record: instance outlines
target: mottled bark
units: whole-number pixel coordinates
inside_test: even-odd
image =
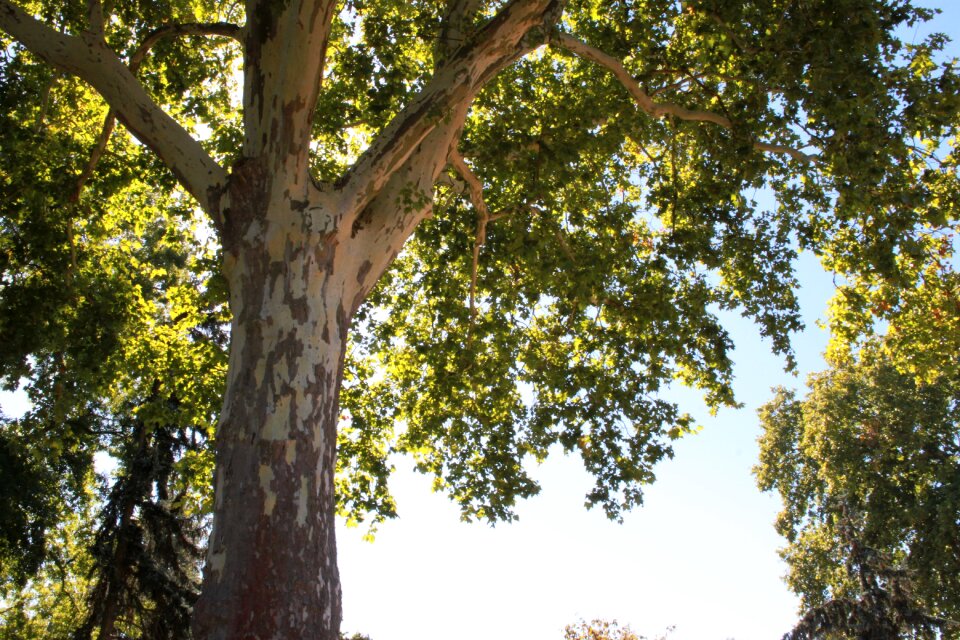
[[[152,99],[101,36],[103,18],[94,2],[89,30],[74,36],[57,33],[8,0],[0,0],[0,27],[51,64],[85,80],[101,94],[129,130],[158,154],[210,216],[222,241],[233,316],[227,387],[217,435],[214,521],[202,593],[194,614],[194,633],[199,640],[290,638],[337,639],[341,601],[334,535],[335,497],[333,493],[339,392],[350,317],[432,206],[433,185],[456,146],[469,105],[476,93],[502,69],[545,43],[563,8],[564,0],[509,0],[491,18],[476,26],[471,18],[482,5],[474,0],[451,0],[445,12],[434,73],[347,172],[334,183],[318,186],[309,175],[310,138],[336,3],[331,0],[247,0],[245,26],[219,34],[239,38],[244,49],[243,159],[228,173]],[[192,26],[164,27],[172,34],[188,32]]]
[[[357,285],[356,274],[346,275],[352,261],[342,253],[337,234],[323,227],[329,216],[321,195],[310,203],[289,199],[287,189],[272,183],[265,169],[257,162],[248,162],[234,171],[225,218],[225,271],[230,283],[233,320],[227,392],[216,438],[215,511],[202,595],[195,611],[194,632],[199,639],[268,638],[337,639],[340,620],[340,592],[334,533],[334,473],[339,393],[347,332]]]

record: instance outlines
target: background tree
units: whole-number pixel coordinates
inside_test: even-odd
[[[953,638],[960,627],[957,622],[930,613],[922,602],[918,601],[914,593],[912,572],[901,568],[887,555],[863,544],[857,536],[849,509],[844,509],[840,516],[839,535],[846,554],[846,569],[854,588],[845,594],[839,594],[807,610],[793,630],[784,635],[784,640],[810,640],[822,638],[849,638],[860,640],[907,638]]]
[[[102,103],[81,83],[25,61],[5,50],[0,81],[3,193],[1,323],[4,338],[0,356],[7,386],[25,385],[33,406],[23,418],[3,421],[4,529],[0,542],[0,590],[7,608],[0,627],[4,636],[30,638],[109,637],[114,629],[132,637],[183,637],[199,584],[198,552],[209,516],[211,457],[206,447],[219,410],[226,357],[226,295],[215,274],[218,254],[196,236],[197,219],[166,171],[150,153],[104,127]],[[92,465],[97,454],[111,456],[117,468],[111,477],[95,477]],[[21,162],[27,154],[37,154],[34,163]]]
[[[576,624],[566,626],[564,634],[564,640],[646,640],[645,636],[638,635],[628,626],[621,627],[617,621],[595,619],[589,622],[583,621]],[[673,629],[669,627],[664,634],[658,636],[653,640],[665,640]]]
[[[100,512],[107,549],[118,552],[125,514],[148,509],[136,464],[139,438],[165,435],[148,446],[208,437],[215,417],[216,489],[204,587],[192,616],[196,636],[337,637],[340,615],[333,526],[336,505],[353,517],[394,512],[386,483],[389,452],[407,452],[462,506],[465,518],[510,519],[515,501],[538,491],[527,465],[555,448],[578,452],[598,481],[586,500],[614,517],[642,500],[641,486],[692,420],[657,393],[674,378],[703,389],[709,405],[732,404],[730,339],[713,311],[740,307],[789,361],[789,333],[799,327],[792,265],[798,249],[812,250],[863,292],[912,287],[934,257],[932,231],[956,225],[957,73],[931,61],[943,38],[906,46],[894,32],[931,15],[904,2],[845,0],[663,3],[536,0],[395,3],[389,0],[272,2],[14,3],[2,0],[4,98],[12,107],[3,132],[11,172],[4,182],[9,262],[4,277],[3,303],[41,321],[3,326],[15,336],[2,375],[11,386],[25,378],[45,422],[22,422],[14,451],[42,432],[75,437],[82,487],[95,451],[108,445],[128,456],[118,487],[139,488]],[[206,464],[179,444],[151,468],[153,486],[171,481],[189,496]],[[50,514],[45,531],[55,531],[57,504],[40,481],[33,502],[14,507]],[[230,300],[230,350],[222,407],[216,409],[223,362],[224,295]],[[206,213],[207,234],[191,233],[195,205]],[[126,426],[104,442],[101,416]],[[851,327],[863,326],[866,308],[849,303]],[[111,134],[116,118],[143,144]],[[231,72],[243,58],[242,92]],[[775,206],[758,206],[758,192],[770,193]]]
[[[874,340],[853,358],[811,378],[809,395],[801,401],[784,389],[760,413],[765,432],[761,440],[761,460],[756,470],[760,489],[779,491],[784,503],[776,528],[789,541],[782,553],[790,568],[788,584],[800,596],[807,615],[792,637],[825,637],[827,631],[842,632],[844,637],[912,637],[914,632],[934,638],[936,629],[946,627],[946,637],[954,637],[960,628],[948,621],[960,619],[960,528],[960,495],[957,490],[960,473],[960,389],[955,367],[920,379],[898,369],[882,341]],[[888,636],[876,635],[880,626],[889,631]]]

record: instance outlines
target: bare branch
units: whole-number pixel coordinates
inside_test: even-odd
[[[270,170],[304,177],[302,183],[307,184],[309,150],[313,120],[323,75],[332,22],[337,10],[337,0],[298,0],[282,3],[271,0],[247,0],[248,21],[245,27],[244,104],[243,115],[246,134],[243,145],[243,156],[269,158]]]
[[[631,94],[638,106],[653,117],[661,118],[670,116],[680,120],[711,123],[727,129],[734,129],[734,123],[725,116],[708,110],[692,110],[675,103],[656,101],[645,91],[618,59],[567,34],[555,31],[550,38],[550,43],[566,50],[581,58],[591,61],[609,70]],[[765,143],[757,141],[753,145],[755,149],[766,152],[784,154],[802,162],[817,162],[817,157],[786,146]]]
[[[8,0],[0,0],[0,27],[49,64],[81,78],[99,92],[129,130],[163,160],[185,187],[218,222],[219,195],[227,177],[225,170],[207,154],[198,141],[153,101],[123,62],[90,32],[77,37],[59,33],[33,18]]]
[[[344,210],[359,211],[374,197],[423,140],[439,125],[449,125],[453,112],[466,113],[464,108],[482,87],[503,68],[544,43],[546,35],[563,6],[561,0],[513,0],[445,60],[425,87],[382,131],[349,171],[338,182],[344,201]],[[461,122],[456,122],[454,129],[459,129]]]
[[[482,183],[465,161],[462,155],[457,150],[453,150],[450,155],[450,164],[467,186],[469,197],[477,213],[477,223],[475,241],[473,246],[469,300],[469,308],[471,318],[476,316],[475,301],[478,269],[479,253],[486,239],[486,227],[491,218],[489,210],[483,197]]]
[[[218,22],[214,23],[186,23],[165,25],[150,32],[130,58],[128,66],[135,74],[147,54],[159,41],[166,37],[183,36],[219,36],[231,38],[242,44],[242,29],[233,23]]]
[[[817,156],[804,153],[794,148],[775,144],[759,142],[754,142],[753,147],[760,151],[778,154],[783,154],[788,155],[796,160],[806,163],[812,163],[820,161]]]
[[[238,39],[240,31],[238,26],[227,23],[213,23],[209,24],[193,23],[163,26],[151,32],[144,40],[131,57],[128,63],[128,67],[132,73],[136,73],[151,48],[163,38],[182,35],[217,35]],[[114,109],[110,108],[105,118],[100,134],[87,162],[79,177],[71,200],[78,201],[84,187],[92,176],[101,157],[105,150],[115,126],[117,113]]]
[[[630,93],[638,105],[645,111],[655,117],[672,116],[682,120],[705,122],[709,122],[725,128],[732,128],[732,122],[725,116],[708,111],[691,110],[675,103],[659,102],[650,97],[622,64],[620,60],[565,33],[555,32],[551,37],[551,43],[556,45],[580,57],[601,65],[610,71]]]
[[[450,166],[460,178],[465,186],[470,201],[477,213],[477,225],[472,255],[471,278],[469,296],[469,307],[471,319],[477,315],[475,302],[477,283],[479,256],[480,251],[486,240],[487,227],[491,223],[511,215],[515,211],[505,210],[491,213],[484,199],[482,182],[469,166],[460,152],[454,148],[448,158]]]
[[[467,188],[467,192],[470,199],[471,203],[477,211],[478,215],[485,223],[491,216],[489,209],[485,202],[483,195],[483,187],[479,178],[467,164],[464,158],[458,150],[453,150],[449,156],[450,165],[463,181]],[[478,240],[480,245],[484,244],[485,236],[478,231]]]
[[[116,115],[113,109],[109,109],[104,121],[100,134],[91,152],[86,164],[78,177],[74,192],[69,199],[74,202],[79,201],[80,196],[86,184],[92,176],[101,157],[106,148],[110,137],[115,127]]]

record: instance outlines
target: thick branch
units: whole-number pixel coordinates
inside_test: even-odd
[[[88,0],[88,19],[90,31],[99,38],[103,40],[105,23],[104,16],[104,12],[100,0]]]
[[[271,170],[301,175],[306,184],[312,123],[321,84],[332,22],[338,3],[334,0],[293,0],[283,3],[272,0],[247,0],[248,21],[245,30],[244,107],[245,136],[243,153],[245,157],[261,157],[270,159]]]
[[[456,111],[463,113],[475,94],[503,68],[544,43],[548,33],[563,6],[562,0],[512,0],[493,18],[445,60],[425,87],[382,131],[339,183],[344,200],[344,209],[358,211],[371,201],[423,140],[440,124],[449,125],[449,120]],[[461,123],[457,121],[454,128],[458,130]]]
[[[434,191],[441,173],[449,164],[448,158],[460,128],[456,123],[464,120],[467,107],[462,105],[446,122],[432,131],[358,215],[345,216],[340,222],[342,231],[349,232],[357,262],[363,258],[366,263],[358,272],[358,281],[361,287],[353,308],[366,296],[397,255],[420,221],[432,215]]]
[[[711,123],[727,129],[734,129],[734,124],[728,117],[706,110],[692,110],[674,103],[656,101],[645,91],[618,59],[567,34],[555,31],[551,36],[551,43],[570,52],[577,56],[600,65],[610,71],[629,92],[639,107],[652,116],[659,118],[670,116],[680,120]],[[755,142],[754,148],[761,151],[788,155],[801,162],[816,162],[816,157],[786,146]]]
[[[227,23],[213,23],[209,24],[195,23],[185,23],[161,27],[153,31],[148,35],[130,58],[128,67],[135,75],[150,49],[163,38],[184,35],[217,35],[239,39],[240,27]],[[78,179],[72,200],[78,200],[86,183],[92,176],[101,157],[105,150],[115,126],[117,112],[111,107],[106,117],[100,134],[87,162]]]
[[[437,39],[435,57],[437,66],[466,41],[470,22],[483,5],[483,0],[448,0],[442,22],[440,34]]]
[[[90,32],[78,37],[59,33],[41,23],[7,0],[0,0],[0,27],[39,57],[54,66],[79,77],[96,89],[117,114],[126,127],[168,165],[183,185],[207,211],[214,214],[218,210],[220,191],[226,180],[226,173],[188,132],[154,102],[120,59]]]

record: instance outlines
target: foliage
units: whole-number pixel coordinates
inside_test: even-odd
[[[89,576],[92,565],[89,549],[92,542],[88,524],[95,515],[89,509],[66,515],[54,529],[45,532],[45,560],[22,586],[4,584],[0,600],[0,637],[30,640],[37,639],[66,640],[71,638],[78,625],[89,613],[85,601],[90,588]]]
[[[849,510],[840,515],[839,536],[847,551],[847,572],[857,586],[854,595],[836,597],[808,610],[792,631],[784,635],[784,640],[813,640],[819,638],[854,638],[858,640],[905,638],[927,638],[932,639],[954,637],[952,633],[960,630],[960,624],[928,613],[916,600],[912,592],[913,580],[910,572],[893,566],[891,559],[884,554],[864,545],[856,539]]]
[[[793,264],[798,248],[814,250],[853,286],[909,292],[935,257],[936,234],[956,223],[956,160],[951,143],[927,151],[953,135],[957,122],[956,68],[931,63],[942,39],[906,46],[890,33],[895,24],[912,24],[927,12],[879,2],[810,3],[785,14],[778,3],[692,3],[688,5],[578,2],[570,5],[567,25],[595,46],[624,58],[628,71],[651,93],[687,106],[715,104],[747,128],[730,131],[675,119],[645,117],[603,68],[550,48],[505,70],[480,95],[466,123],[460,147],[484,186],[483,202],[492,215],[479,237],[480,214],[460,181],[439,189],[433,218],[423,223],[360,315],[354,354],[370,360],[347,371],[344,405],[361,417],[365,434],[383,439],[382,450],[409,452],[462,507],[465,518],[509,519],[514,501],[539,490],[524,460],[540,460],[557,448],[579,455],[598,481],[586,500],[614,517],[642,500],[641,484],[654,480],[654,463],[672,454],[671,441],[693,430],[694,420],[657,394],[674,379],[702,388],[711,407],[732,403],[730,339],[714,311],[735,307],[756,319],[761,331],[790,362],[789,334],[799,328]],[[812,164],[750,148],[750,136],[770,135],[783,144],[823,150]],[[391,67],[387,44],[375,40],[366,53],[396,74],[396,84],[415,85],[427,64]],[[376,16],[413,40],[421,27]],[[375,22],[372,5],[363,4],[355,17],[359,29]],[[836,313],[869,323],[876,317],[865,307]],[[478,248],[476,286],[471,285],[472,249]],[[759,192],[775,196],[776,205],[764,208]],[[369,472],[385,483],[386,464]],[[798,42],[823,42],[798,53]],[[847,16],[872,16],[851,25]]]
[[[138,627],[151,638],[184,637],[190,604],[177,601],[198,589],[197,546],[202,545],[209,509],[212,460],[207,448],[219,408],[227,338],[225,292],[217,277],[218,254],[201,235],[195,214],[160,163],[128,137],[112,136],[93,178],[85,183],[84,172],[106,111],[100,99],[78,81],[53,73],[9,47],[0,56],[0,128],[5,152],[0,154],[3,208],[0,224],[0,331],[0,373],[7,388],[24,388],[33,405],[26,415],[0,424],[3,524],[0,540],[0,595],[17,615],[4,616],[3,633],[11,637],[80,638],[120,624],[128,634]],[[94,460],[111,460],[118,470],[110,476],[94,473]],[[168,624],[180,630],[158,630]]]
[[[403,191],[397,210],[432,210],[356,314],[345,371],[338,450],[337,509],[353,523],[397,514],[388,486],[391,454],[410,454],[461,507],[465,519],[510,520],[516,500],[536,494],[535,464],[552,452],[576,453],[597,481],[585,500],[615,518],[642,501],[642,490],[675,441],[694,430],[694,419],[660,395],[675,380],[701,389],[710,407],[734,404],[730,337],[717,312],[734,308],[747,315],[791,367],[790,335],[800,328],[794,264],[799,251],[813,251],[841,282],[833,307],[835,372],[820,377],[808,402],[782,394],[768,410],[760,484],[783,491],[788,507],[779,525],[791,541],[792,582],[815,607],[850,586],[830,515],[836,497],[866,516],[857,538],[928,576],[914,584],[919,598],[935,611],[952,615],[955,568],[937,554],[955,548],[954,453],[948,449],[959,337],[955,276],[949,265],[960,197],[957,175],[960,78],[955,63],[938,61],[945,37],[905,44],[895,34],[934,15],[900,0],[855,0],[674,2],[570,0],[533,52],[489,78],[466,113],[449,168],[426,192]],[[195,594],[197,556],[210,510],[211,440],[221,406],[229,316],[218,238],[166,166],[127,134],[110,135],[113,115],[88,85],[54,70],[5,34],[0,45],[0,379],[7,388],[24,387],[34,404],[29,414],[0,425],[0,480],[17,477],[21,492],[0,484],[0,585],[24,637],[38,636],[41,620],[74,621],[88,634],[116,627],[126,634],[177,635]],[[439,68],[472,39],[447,40],[446,6],[434,1],[349,0],[335,12],[308,158],[316,184],[333,191]],[[163,37],[136,58],[161,26],[245,21],[239,2],[170,0],[105,3],[104,44],[135,70],[151,100],[176,118],[223,167],[241,167],[243,145],[270,132],[242,131],[237,77],[242,51],[229,37]],[[22,5],[62,34],[91,34],[90,3],[35,0]],[[459,26],[470,34],[516,2],[483,4]],[[882,323],[890,325],[888,340],[860,357],[857,350]],[[577,46],[604,52],[622,64],[622,80]],[[115,459],[118,473],[97,481],[94,460]],[[58,569],[82,566],[54,589]],[[48,616],[53,602],[72,614]],[[933,575],[948,587],[934,594]]]
[[[936,618],[960,619],[960,541],[957,524],[960,507],[960,443],[958,439],[960,380],[952,369],[937,375],[932,383],[897,368],[884,342],[874,339],[855,357],[810,378],[810,393],[802,400],[783,388],[760,412],[763,428],[760,463],[755,471],[762,490],[778,490],[785,506],[775,525],[788,542],[782,553],[790,568],[788,585],[801,596],[803,610],[813,612],[844,609],[863,602],[867,612],[892,607],[902,613],[904,601]],[[893,620],[892,614],[869,614],[870,620]],[[904,629],[903,617],[894,627]]]
[[[637,635],[629,626],[621,627],[616,620],[606,620],[596,619],[589,622],[581,621],[574,625],[568,625],[564,631],[564,640],[646,640],[646,636]],[[657,636],[652,640],[665,640],[673,630],[671,626],[664,634]]]
[[[187,637],[193,603],[198,595],[201,541],[203,537],[203,515],[192,507],[183,480],[175,475],[175,465],[185,454],[203,451],[188,439],[193,435],[189,430],[162,425],[149,429],[146,423],[139,421],[133,424],[127,445],[133,450],[122,452],[123,466],[105,499],[98,518],[99,526],[91,548],[96,580],[89,594],[89,614],[74,635],[75,640],[88,640],[97,629],[97,637],[110,637],[115,628],[123,628],[123,635],[172,640]]]

